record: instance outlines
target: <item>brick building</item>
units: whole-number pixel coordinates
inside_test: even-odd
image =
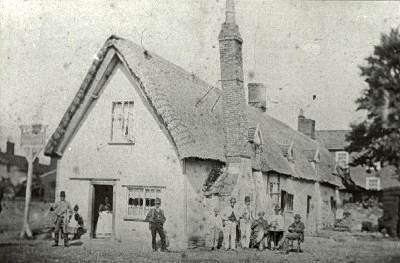
[[[258,83],[248,83],[250,106],[246,104],[242,59],[242,40],[235,19],[234,1],[227,0],[225,19],[219,35],[221,72],[221,87],[214,87],[174,64],[128,40],[114,36],[109,37],[97,55],[76,95],[46,147],[46,155],[59,158],[57,170],[57,191],[66,190],[68,200],[79,205],[92,237],[95,237],[96,211],[106,195],[112,201],[113,225],[113,236],[123,241],[136,240],[150,242],[150,235],[146,224],[143,220],[148,210],[153,206],[156,197],[161,197],[167,218],[166,227],[172,248],[182,249],[192,246],[201,246],[207,244],[210,232],[208,220],[213,208],[225,206],[230,196],[235,196],[242,207],[245,196],[250,196],[255,210],[272,214],[274,205],[281,205],[287,226],[292,220],[295,213],[301,214],[309,233],[334,222],[335,204],[339,197],[340,178],[336,177],[334,160],[328,150],[317,142],[268,115],[265,111],[265,85]]]

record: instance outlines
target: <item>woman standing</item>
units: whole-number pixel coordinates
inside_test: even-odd
[[[99,214],[96,231],[96,236],[97,238],[106,237],[111,237],[112,233],[112,209],[111,204],[108,198],[109,197],[105,197],[104,203],[99,205],[99,211],[98,209]]]

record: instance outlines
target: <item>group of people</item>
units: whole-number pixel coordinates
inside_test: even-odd
[[[300,242],[304,242],[304,231],[305,227],[303,222],[301,222],[301,217],[298,213],[294,217],[294,221],[289,227],[287,232],[284,231],[284,219],[278,206],[274,207],[275,213],[269,219],[269,223],[265,216],[265,212],[261,211],[255,217],[253,208],[251,206],[250,197],[246,196],[244,200],[244,206],[240,210],[236,205],[236,200],[233,196],[230,200],[230,205],[224,208],[221,212],[216,207],[212,220],[213,239],[212,250],[218,248],[218,243],[221,231],[223,234],[223,241],[225,250],[235,250],[237,240],[236,236],[238,231],[240,234],[240,244],[243,249],[252,248],[257,248],[261,250],[267,247],[272,250],[276,249],[287,253],[289,249],[289,243],[294,240]]]
[[[278,205],[274,209],[274,214],[267,220],[263,211],[258,212],[257,217],[254,215],[254,211],[251,205],[250,197],[246,196],[244,200],[244,206],[240,210],[236,204],[236,199],[232,197],[229,205],[222,210],[215,209],[212,218],[212,229],[213,233],[212,250],[219,248],[220,233],[223,232],[223,242],[225,250],[235,250],[237,241],[237,231],[239,235],[240,244],[243,249],[256,248],[262,250],[267,247],[272,250],[277,249],[283,252],[288,252],[289,242],[296,240],[300,243],[304,241],[304,233],[305,227],[299,214],[294,215],[294,221],[289,227],[287,232],[284,231],[284,219]],[[76,204],[73,211],[69,202],[65,200],[65,191],[60,191],[60,199],[50,210],[54,212],[55,216],[54,241],[54,246],[58,246],[60,236],[59,235],[60,231],[66,247],[69,245],[68,234],[73,234],[76,240],[87,231],[84,228],[83,220],[79,213],[79,208]],[[166,218],[161,207],[161,198],[155,198],[155,207],[150,210],[147,215],[145,221],[149,223],[149,229],[151,233],[153,251],[157,251],[159,247],[164,251],[168,251],[167,247],[168,245],[164,225]],[[97,230],[101,232],[111,232],[111,204],[107,198],[105,198],[105,203],[99,206],[99,217]],[[157,232],[160,237],[160,244],[157,244],[156,238]]]

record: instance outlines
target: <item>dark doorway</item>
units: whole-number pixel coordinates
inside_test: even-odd
[[[109,200],[111,205],[113,205],[113,186],[111,185],[101,185],[103,184],[96,185],[96,184],[92,186],[94,186],[94,190],[92,213],[92,227],[91,231],[93,239],[94,238],[96,238],[96,228],[99,216],[99,209],[100,205],[105,203],[106,196]],[[112,206],[111,209],[113,213],[114,208]]]

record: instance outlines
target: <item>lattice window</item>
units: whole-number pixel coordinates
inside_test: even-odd
[[[367,177],[366,180],[366,188],[369,190],[380,190],[380,178],[374,177]]]
[[[151,208],[155,206],[155,199],[158,198],[162,199],[162,187],[155,187],[133,186],[129,186],[127,196],[127,217],[137,219],[144,220],[148,212]]]
[[[349,158],[349,154],[347,152],[343,151],[337,151],[335,155],[336,162],[340,167],[344,168],[348,168]]]

